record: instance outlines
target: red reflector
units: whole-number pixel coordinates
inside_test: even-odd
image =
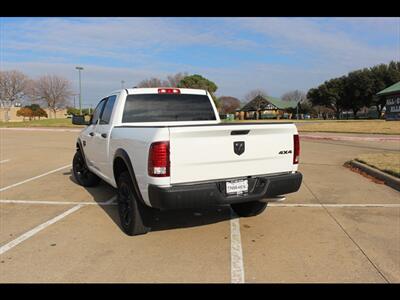
[[[169,88],[159,88],[158,91],[159,94],[180,94],[180,90],[179,89]]]
[[[170,176],[170,172],[169,149],[169,141],[163,141],[161,142],[156,142],[152,143],[149,150],[148,163],[148,175],[154,177],[165,177]]]
[[[293,160],[293,164],[298,164],[299,162],[300,150],[300,146],[299,135],[295,134],[297,135],[292,136],[294,137],[294,143]]]

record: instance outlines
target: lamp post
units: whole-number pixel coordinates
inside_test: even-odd
[[[82,67],[77,66],[76,69],[78,70],[79,74],[79,103],[80,115],[82,115],[82,105],[81,88],[81,70],[85,69]]]
[[[76,93],[73,94],[74,100],[74,106],[72,107],[76,108],[76,96],[80,95]]]

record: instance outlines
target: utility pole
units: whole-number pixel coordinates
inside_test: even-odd
[[[77,66],[76,69],[78,70],[79,76],[79,103],[80,115],[82,115],[82,98],[81,93],[82,95],[81,86],[81,70],[85,69],[82,67]]]

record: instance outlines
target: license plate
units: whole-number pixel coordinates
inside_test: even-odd
[[[247,193],[248,191],[248,181],[247,179],[245,180],[238,180],[234,181],[226,182],[226,190],[227,194],[238,194]]]

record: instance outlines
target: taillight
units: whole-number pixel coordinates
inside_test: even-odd
[[[149,150],[148,163],[148,175],[154,177],[165,177],[170,176],[169,143],[168,141],[163,141],[161,142],[156,142],[152,143]]]
[[[159,94],[180,94],[180,90],[175,88],[159,88],[158,91]]]
[[[293,136],[294,140],[294,144],[293,159],[293,164],[297,164],[299,163],[300,151],[300,147],[299,134],[298,136],[297,134]]]

